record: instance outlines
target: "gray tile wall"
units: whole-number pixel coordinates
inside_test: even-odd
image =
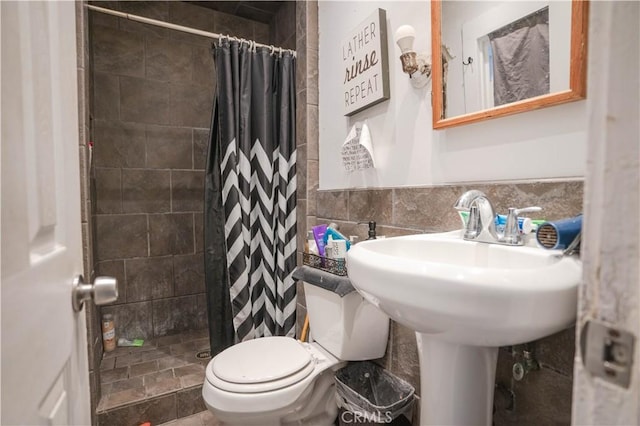
[[[115,303],[102,309],[102,313],[114,313],[118,337],[147,338],[207,327],[203,263],[202,225],[204,172],[215,84],[215,71],[210,48],[212,39],[151,26],[91,11],[90,24],[93,93],[92,116],[93,159],[95,182],[95,251],[98,274],[119,277],[119,298]],[[269,43],[269,25],[229,15],[183,2],[91,2],[99,6],[212,32],[232,35]]]
[[[333,191],[318,191],[318,125],[317,2],[296,1],[298,67],[297,72],[297,95],[298,179],[299,186],[298,221],[299,248],[307,230],[317,223],[337,222],[345,235],[357,235],[362,239],[367,237],[367,226],[357,224],[361,221],[377,220],[379,235],[393,236],[460,229],[460,221],[452,206],[458,196],[468,189],[479,189],[487,193],[498,211],[504,212],[508,207],[538,205],[544,208],[543,218],[556,219],[571,216],[582,211],[583,181],[555,181],[489,184],[485,183],[428,187]],[[543,425],[570,424],[573,359],[575,344],[575,330],[573,328],[533,343],[534,355],[540,363],[542,369],[530,373],[520,382],[513,380],[511,370],[514,363],[522,359],[522,347],[500,348],[497,371],[494,422],[495,426],[528,424]],[[419,391],[419,364],[414,332],[392,321],[386,356],[378,362],[391,372],[410,382]],[[298,300],[298,332],[301,328],[306,312],[304,294],[299,287]]]
[[[274,46],[295,50],[296,48],[296,3],[292,1],[287,1],[282,4],[270,23],[269,27],[272,43]]]

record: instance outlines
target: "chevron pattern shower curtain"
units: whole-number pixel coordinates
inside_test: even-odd
[[[223,215],[214,218],[205,211],[205,237],[212,233],[206,229],[208,223],[220,230],[223,220],[224,236],[224,260],[219,250],[206,248],[205,264],[209,270],[213,263],[226,263],[226,270],[206,277],[209,296],[209,309],[225,309],[225,301],[219,299],[228,295],[236,342],[258,337],[276,335],[295,336],[296,285],[291,276],[296,264],[296,160],[295,137],[295,59],[291,53],[273,54],[269,48],[253,48],[245,42],[224,40],[214,46],[214,56],[217,70],[217,103],[212,134],[209,160],[220,173],[217,185],[211,185],[216,197],[207,197],[207,203],[212,203],[217,196]],[[205,238],[205,245],[216,245],[212,238]],[[211,296],[212,292],[218,297],[217,303]],[[220,323],[213,327],[224,328]]]

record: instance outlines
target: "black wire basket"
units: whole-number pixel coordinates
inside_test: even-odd
[[[308,266],[328,272],[340,276],[346,276],[347,274],[346,259],[335,259],[323,257],[310,253],[304,253],[303,251],[302,256],[303,260],[303,264]]]

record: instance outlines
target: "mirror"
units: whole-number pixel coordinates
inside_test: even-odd
[[[588,0],[482,1],[472,0],[462,1],[432,0],[431,5],[432,51],[433,65],[432,83],[433,97],[433,129],[439,129],[471,123],[582,99],[586,97],[586,67],[588,12]]]

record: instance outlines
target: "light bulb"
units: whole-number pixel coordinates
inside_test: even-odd
[[[413,44],[415,37],[415,31],[413,27],[409,25],[401,25],[397,30],[395,34],[395,40],[401,50],[402,54],[413,51]]]

